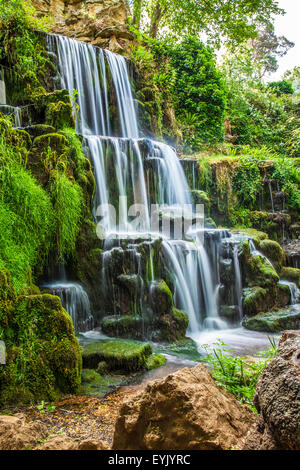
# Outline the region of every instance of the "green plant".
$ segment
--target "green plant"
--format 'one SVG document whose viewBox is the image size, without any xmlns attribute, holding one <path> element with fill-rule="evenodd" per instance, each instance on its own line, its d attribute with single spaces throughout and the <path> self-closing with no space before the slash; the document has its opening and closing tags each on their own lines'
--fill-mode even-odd
<svg viewBox="0 0 300 470">
<path fill-rule="evenodd" d="M 52 403 L 46 404 L 44 400 L 42 400 L 40 405 L 37 405 L 37 408 L 41 414 L 47 412 L 52 412 L 57 408 Z"/>
<path fill-rule="evenodd" d="M 227 391 L 231 393 L 242 403 L 250 407 L 253 411 L 257 412 L 253 404 L 253 399 L 258 378 L 262 371 L 268 363 L 275 355 L 277 351 L 276 341 L 272 338 L 269 338 L 271 346 L 269 350 L 261 352 L 252 358 L 233 356 L 232 353 L 233 351 L 229 348 L 220 340 L 215 344 L 215 347 L 207 346 L 205 348 L 208 353 L 204 360 L 211 368 L 211 374 L 215 377 L 217 384 L 224 387 Z"/>
<path fill-rule="evenodd" d="M 57 171 L 56 176 L 51 185 L 51 194 L 55 211 L 57 231 L 57 242 L 58 252 L 61 259 L 73 253 L 74 251 L 78 232 L 79 232 L 82 215 L 83 196 L 81 187 L 76 183 L 70 180 L 64 173 Z"/>
</svg>

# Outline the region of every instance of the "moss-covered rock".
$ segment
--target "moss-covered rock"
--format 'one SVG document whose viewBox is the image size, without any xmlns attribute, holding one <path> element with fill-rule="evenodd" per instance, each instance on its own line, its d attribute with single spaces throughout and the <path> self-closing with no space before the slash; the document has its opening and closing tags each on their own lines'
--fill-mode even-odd
<svg viewBox="0 0 300 470">
<path fill-rule="evenodd" d="M 280 278 L 283 280 L 288 280 L 286 281 L 294 282 L 300 289 L 300 269 L 289 267 L 283 267 L 280 274 Z"/>
<path fill-rule="evenodd" d="M 159 280 L 157 281 L 152 281 L 150 288 L 150 304 L 154 311 L 158 313 L 158 315 L 162 315 L 167 314 L 172 310 L 173 304 L 173 297 L 171 291 L 168 286 L 164 280 Z"/>
<path fill-rule="evenodd" d="M 173 307 L 171 312 L 162 316 L 160 320 L 159 326 L 160 338 L 163 341 L 174 342 L 185 338 L 186 331 L 189 323 L 189 318 L 187 314 L 180 310 Z"/>
<path fill-rule="evenodd" d="M 204 206 L 205 213 L 209 214 L 210 204 L 210 199 L 208 195 L 205 191 L 197 190 L 191 190 L 191 195 L 193 202 L 195 205 L 200 204 L 200 205 L 203 204 Z"/>
<path fill-rule="evenodd" d="M 146 369 L 149 370 L 155 369 L 160 367 L 166 363 L 166 358 L 161 354 L 152 354 L 146 361 Z"/>
<path fill-rule="evenodd" d="M 283 330 L 290 329 L 300 329 L 300 309 L 293 307 L 258 315 L 250 318 L 246 316 L 243 321 L 243 326 L 249 330 L 269 332 L 275 333 Z"/>
<path fill-rule="evenodd" d="M 62 129 L 71 127 L 75 128 L 75 122 L 73 114 L 73 109 L 71 103 L 69 102 L 66 103 L 62 101 L 57 102 L 48 104 L 46 109 L 45 120 L 46 125 L 52 126 L 58 129 Z"/>
<path fill-rule="evenodd" d="M 264 288 L 257 286 L 243 289 L 243 311 L 246 316 L 253 316 L 259 313 L 266 312 L 273 308 L 279 308 L 284 307 L 289 304 L 290 300 L 290 291 L 288 286 L 278 284 L 274 287 L 270 288 Z"/>
<path fill-rule="evenodd" d="M 115 315 L 113 316 L 105 317 L 101 323 L 101 328 L 104 333 L 109 336 L 113 336 L 123 338 L 129 338 L 134 339 L 141 338 L 142 332 L 143 320 L 141 316 L 133 315 Z"/>
<path fill-rule="evenodd" d="M 259 244 L 259 251 L 260 251 L 270 260 L 277 271 L 280 271 L 285 260 L 285 256 L 280 244 L 272 240 L 267 239 L 263 239 Z"/>
<path fill-rule="evenodd" d="M 242 266 L 244 281 L 244 285 L 251 287 L 259 286 L 265 288 L 273 287 L 279 282 L 279 277 L 273 267 L 267 259 L 262 256 L 254 255 L 250 253 L 249 242 L 245 240 L 241 245 L 242 251 L 241 258 L 242 262 Z"/>
<path fill-rule="evenodd" d="M 115 341 L 101 342 L 88 345 L 83 349 L 83 363 L 85 368 L 96 368 L 101 361 L 106 362 L 109 370 L 122 370 L 131 372 L 145 369 L 147 359 L 152 353 L 152 348 L 149 343 L 145 343 L 136 341 L 124 340 L 113 340 Z"/>
<path fill-rule="evenodd" d="M 104 375 L 92 369 L 83 369 L 82 374 L 82 383 L 80 389 L 80 394 L 86 394 L 98 397 L 105 397 L 108 393 L 113 392 L 116 388 L 126 384 L 126 377 L 119 375 Z"/>
<path fill-rule="evenodd" d="M 26 127 L 25 129 L 31 137 L 31 138 L 35 139 L 35 138 L 45 134 L 50 134 L 55 133 L 55 127 L 44 124 L 34 124 L 36 125 L 31 125 Z"/>
<path fill-rule="evenodd" d="M 79 344 L 75 336 L 72 322 L 70 317 L 62 307 L 59 298 L 51 295 L 37 295 L 21 296 L 7 307 L 4 315 L 1 311 L 0 320 L 1 339 L 5 342 L 7 355 L 5 365 L 0 368 L 0 403 L 4 404 L 11 403 L 21 403 L 43 399 L 53 400 L 65 393 L 77 393 L 80 384 L 81 368 L 81 356 Z"/>
</svg>

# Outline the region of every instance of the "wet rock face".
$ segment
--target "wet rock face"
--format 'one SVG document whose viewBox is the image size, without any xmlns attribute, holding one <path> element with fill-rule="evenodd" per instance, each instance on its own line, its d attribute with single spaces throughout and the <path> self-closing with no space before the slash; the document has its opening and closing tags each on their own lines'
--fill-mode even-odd
<svg viewBox="0 0 300 470">
<path fill-rule="evenodd" d="M 280 341 L 277 355 L 263 371 L 258 382 L 254 399 L 254 403 L 260 414 L 260 419 L 258 425 L 252 429 L 247 437 L 244 445 L 244 449 L 258 449 L 265 450 L 269 449 L 288 450 L 300 450 L 300 332 L 296 331 L 286 331 L 283 335 Z"/>
<path fill-rule="evenodd" d="M 121 0 L 33 0 L 32 2 L 39 14 L 45 15 L 50 14 L 54 19 L 52 28 L 52 32 L 65 35 L 86 42 L 90 42 L 94 45 L 109 48 L 115 52 L 120 52 L 123 48 L 125 41 L 132 39 L 132 33 L 127 29 L 126 24 L 128 9 L 125 1 Z"/>
<path fill-rule="evenodd" d="M 233 396 L 216 385 L 215 381 L 205 366 L 201 364 L 191 369 L 185 368 L 161 380 L 157 380 L 151 383 L 132 400 L 127 402 L 122 407 L 116 425 L 113 444 L 113 449 L 124 450 L 157 450 L 174 450 L 178 449 L 193 450 L 219 450 L 232 449 L 237 443 L 238 439 L 246 434 L 250 426 L 256 422 L 256 416 L 252 411 L 238 402 Z"/>
</svg>

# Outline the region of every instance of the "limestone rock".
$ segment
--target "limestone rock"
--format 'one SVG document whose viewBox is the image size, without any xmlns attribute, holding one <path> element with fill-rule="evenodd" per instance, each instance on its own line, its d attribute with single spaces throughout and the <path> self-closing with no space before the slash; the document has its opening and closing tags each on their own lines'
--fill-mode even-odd
<svg viewBox="0 0 300 470">
<path fill-rule="evenodd" d="M 28 450 L 33 448 L 33 447 L 39 439 L 43 439 L 47 437 L 48 433 L 46 426 L 42 423 L 36 422 L 26 424 L 24 420 L 20 417 L 14 416 L 0 416 L 0 450 Z"/>
<path fill-rule="evenodd" d="M 114 47 L 114 52 L 119 52 L 123 49 L 116 39 L 131 40 L 133 35 L 126 26 L 128 13 L 129 13 L 127 3 L 123 0 L 44 0 L 31 0 L 39 15 L 49 15 L 53 19 L 51 31 L 55 33 L 62 34 L 86 42 L 90 42 L 101 47 L 100 38 L 114 38 L 110 47 L 111 51 Z M 96 37 L 100 40 L 95 41 Z"/>
<path fill-rule="evenodd" d="M 264 370 L 259 378 L 254 399 L 254 403 L 260 414 L 260 419 L 256 427 L 251 429 L 242 447 L 249 450 L 252 449 L 267 450 L 271 449 L 284 450 L 300 450 L 300 332 L 296 331 L 286 331 L 283 335 L 280 341 L 277 354 Z"/>
<path fill-rule="evenodd" d="M 0 450 L 106 450 L 107 448 L 103 442 L 91 439 L 81 441 L 78 439 L 70 438 L 64 434 L 60 435 L 50 435 L 46 425 L 38 421 L 27 423 L 22 416 L 8 416 L 4 415 L 0 417 Z"/>
<path fill-rule="evenodd" d="M 256 421 L 256 416 L 250 409 L 242 405 L 230 394 L 218 386 L 206 367 L 200 364 L 191 369 L 185 368 L 160 380 L 151 383 L 133 399 L 123 404 L 117 419 L 113 443 L 113 449 L 124 450 L 174 450 L 178 449 L 193 450 L 214 450 L 231 449 L 235 447 L 238 441 Z"/>
</svg>

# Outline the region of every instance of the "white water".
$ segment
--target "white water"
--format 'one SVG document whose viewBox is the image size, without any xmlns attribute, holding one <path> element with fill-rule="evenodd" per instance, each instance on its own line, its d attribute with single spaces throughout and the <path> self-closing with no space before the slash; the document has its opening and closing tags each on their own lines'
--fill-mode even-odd
<svg viewBox="0 0 300 470">
<path fill-rule="evenodd" d="M 196 335 L 203 329 L 217 329 L 226 328 L 226 323 L 219 318 L 218 309 L 218 285 L 214 284 L 211 266 L 205 249 L 203 245 L 179 240 L 165 240 L 162 245 L 165 253 L 167 265 L 171 266 L 175 277 L 175 299 L 178 305 L 181 309 L 189 314 L 189 331 L 190 335 Z"/>
<path fill-rule="evenodd" d="M 288 281 L 284 280 L 280 280 L 278 284 L 290 286 L 289 287 L 291 296 L 291 305 L 295 305 L 299 303 L 300 301 L 300 290 L 295 283 Z"/>
<path fill-rule="evenodd" d="M 6 115 L 13 116 L 14 116 L 14 124 L 16 128 L 21 127 L 22 123 L 20 122 L 22 121 L 21 116 L 21 108 L 19 107 L 15 107 L 7 105 L 0 104 L 0 112 Z"/>
<path fill-rule="evenodd" d="M 125 58 L 119 55 L 114 54 L 107 50 L 105 52 L 110 68 L 116 92 L 119 116 L 121 127 L 122 137 L 137 138 L 139 137 L 137 120 L 133 98 L 132 93 L 131 85 L 130 83 Z"/>
</svg>

